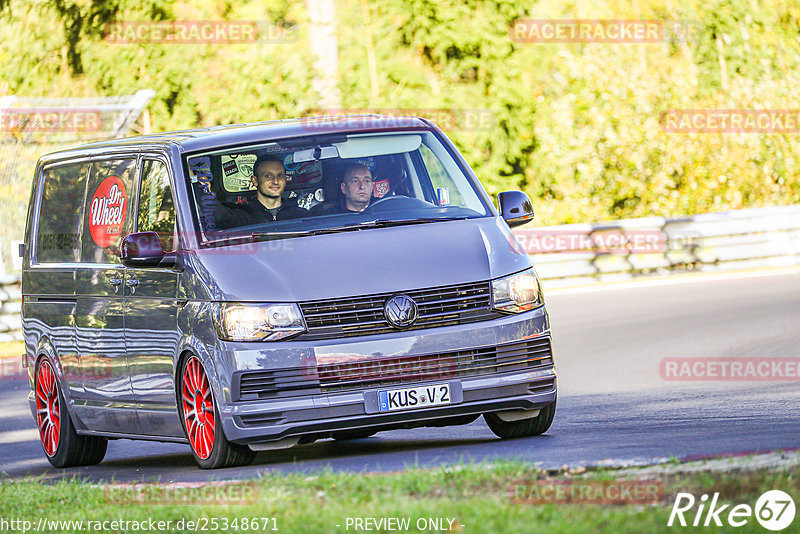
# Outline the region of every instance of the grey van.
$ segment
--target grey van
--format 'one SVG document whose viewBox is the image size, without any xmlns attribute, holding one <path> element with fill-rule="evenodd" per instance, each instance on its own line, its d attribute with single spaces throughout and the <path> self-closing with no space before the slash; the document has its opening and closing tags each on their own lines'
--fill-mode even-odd
<svg viewBox="0 0 800 534">
<path fill-rule="evenodd" d="M 29 401 L 47 459 L 56 467 L 97 464 L 104 458 L 109 438 L 188 443 L 200 468 L 216 468 L 249 463 L 257 452 L 327 439 L 357 439 L 385 430 L 470 424 L 482 414 L 490 429 L 501 438 L 540 435 L 551 426 L 556 406 L 556 382 L 549 321 L 536 271 L 509 229 L 533 219 L 532 203 L 523 192 L 500 192 L 497 209 L 458 150 L 438 127 L 421 117 L 360 116 L 279 121 L 167 133 L 91 144 L 41 157 L 35 173 L 22 254 L 23 327 L 31 390 Z"/>
</svg>

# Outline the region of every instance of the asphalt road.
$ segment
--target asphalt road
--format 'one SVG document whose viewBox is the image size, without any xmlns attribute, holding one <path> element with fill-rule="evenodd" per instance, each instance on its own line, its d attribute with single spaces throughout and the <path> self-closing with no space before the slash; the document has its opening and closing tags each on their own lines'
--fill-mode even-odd
<svg viewBox="0 0 800 534">
<path fill-rule="evenodd" d="M 632 465 L 673 458 L 683 459 L 800 448 L 800 381 L 668 381 L 661 378 L 658 365 L 663 358 L 686 357 L 747 358 L 751 357 L 800 358 L 800 274 L 753 273 L 740 277 L 705 276 L 592 288 L 575 292 L 554 292 L 546 297 L 553 325 L 554 345 L 559 382 L 559 403 L 553 427 L 544 436 L 504 441 L 495 438 L 481 418 L 469 426 L 384 432 L 367 439 L 342 442 L 326 440 L 288 450 L 259 453 L 252 466 L 208 472 L 196 468 L 187 446 L 120 440 L 110 442 L 104 463 L 88 468 L 52 469 L 44 457 L 26 402 L 27 385 L 22 379 L 0 379 L 0 471 L 12 479 L 27 475 L 50 477 L 77 476 L 91 480 L 130 480 L 191 481 L 251 478 L 270 471 L 312 471 L 325 468 L 354 471 L 395 471 L 412 465 L 429 466 L 503 458 L 523 459 L 551 469 L 566 465 Z"/>
</svg>

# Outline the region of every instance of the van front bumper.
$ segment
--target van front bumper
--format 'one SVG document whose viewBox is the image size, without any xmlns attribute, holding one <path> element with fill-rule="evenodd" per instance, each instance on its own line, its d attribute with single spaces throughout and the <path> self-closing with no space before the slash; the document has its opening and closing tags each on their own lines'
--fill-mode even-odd
<svg viewBox="0 0 800 534">
<path fill-rule="evenodd" d="M 531 367 L 501 365 L 470 376 L 458 376 L 454 373 L 425 378 L 396 381 L 389 385 L 367 381 L 376 377 L 370 362 L 422 360 L 440 355 L 471 354 L 472 349 L 485 350 L 496 347 L 516 347 L 520 344 L 550 342 L 549 321 L 545 307 L 533 311 L 479 323 L 395 333 L 388 335 L 355 337 L 323 342 L 290 342 L 247 344 L 225 344 L 215 360 L 222 395 L 218 399 L 222 425 L 228 440 L 243 444 L 275 441 L 296 436 L 327 437 L 331 432 L 368 427 L 375 431 L 416 426 L 444 426 L 454 418 L 502 410 L 537 409 L 555 402 L 557 391 L 556 373 L 551 351 L 548 359 L 540 359 Z M 307 377 L 311 383 L 320 376 L 317 371 L 326 367 L 334 369 L 351 369 L 363 363 L 365 371 L 364 387 L 350 386 L 343 391 L 322 387 L 305 396 L 302 390 L 268 398 L 246 398 L 240 385 L 242 374 L 264 372 L 271 380 L 298 381 L 303 378 L 297 369 L 308 369 Z M 386 412 L 378 410 L 378 391 L 409 388 L 422 385 L 449 383 L 452 403 L 431 407 Z"/>
</svg>

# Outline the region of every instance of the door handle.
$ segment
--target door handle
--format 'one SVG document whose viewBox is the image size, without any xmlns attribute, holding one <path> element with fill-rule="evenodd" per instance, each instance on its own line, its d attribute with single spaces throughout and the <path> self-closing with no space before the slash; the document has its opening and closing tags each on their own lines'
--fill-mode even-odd
<svg viewBox="0 0 800 534">
<path fill-rule="evenodd" d="M 109 284 L 113 286 L 115 295 L 119 291 L 119 287 L 122 283 L 122 279 L 120 279 L 115 273 L 114 277 L 113 277 L 108 280 Z"/>
<path fill-rule="evenodd" d="M 138 279 L 130 278 L 125 281 L 126 286 L 130 288 L 131 295 L 135 293 L 136 286 L 137 287 L 139 283 Z"/>
</svg>

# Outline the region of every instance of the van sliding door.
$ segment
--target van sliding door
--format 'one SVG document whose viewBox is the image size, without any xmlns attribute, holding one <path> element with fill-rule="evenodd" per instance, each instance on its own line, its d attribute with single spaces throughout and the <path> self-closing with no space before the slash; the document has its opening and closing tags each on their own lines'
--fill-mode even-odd
<svg viewBox="0 0 800 534">
<path fill-rule="evenodd" d="M 125 333 L 129 368 L 134 396 L 137 403 L 138 417 L 144 433 L 155 436 L 184 437 L 177 409 L 174 373 L 179 338 L 177 324 L 178 272 L 169 268 L 137 268 L 129 267 L 127 271 L 125 294 Z M 176 249 L 176 220 L 168 167 L 163 160 L 143 159 L 136 232 L 153 231 L 158 232 L 163 250 L 169 252 Z"/>
<path fill-rule="evenodd" d="M 140 433 L 128 370 L 123 326 L 125 269 L 119 261 L 120 238 L 131 231 L 133 217 L 134 183 L 136 159 L 132 157 L 93 161 L 89 177 L 85 202 L 81 254 L 81 262 L 76 272 L 76 300 L 75 321 L 84 393 L 83 405 L 77 408 L 83 413 L 90 430 L 130 434 Z"/>
</svg>

